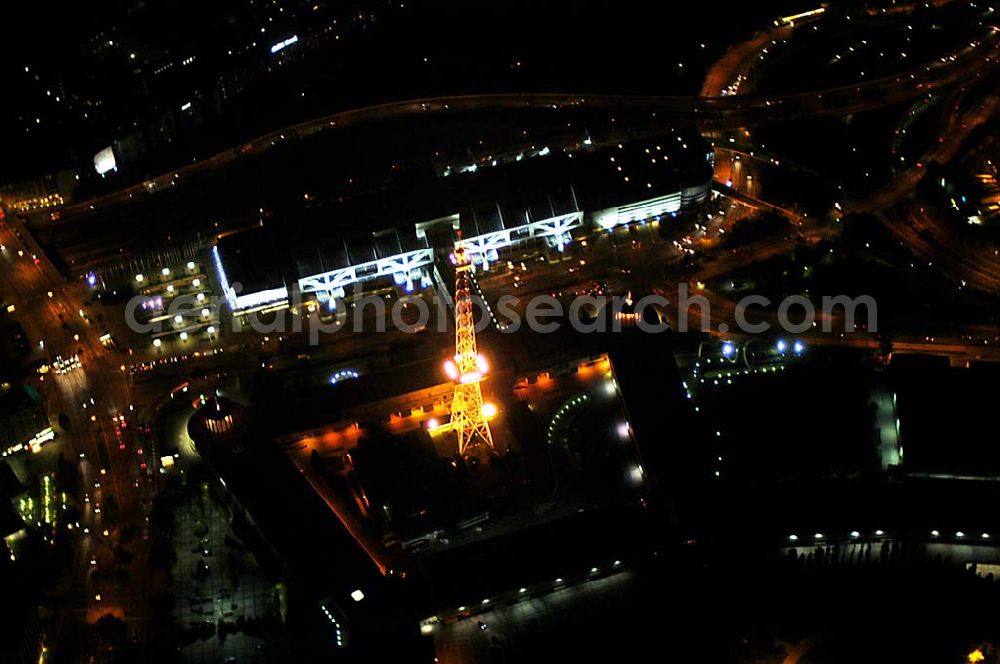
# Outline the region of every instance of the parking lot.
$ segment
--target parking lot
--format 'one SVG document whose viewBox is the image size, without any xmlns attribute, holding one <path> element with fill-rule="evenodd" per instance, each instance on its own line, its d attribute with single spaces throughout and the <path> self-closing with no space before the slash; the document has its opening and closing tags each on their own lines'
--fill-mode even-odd
<svg viewBox="0 0 1000 664">
<path fill-rule="evenodd" d="M 281 644 L 269 637 L 261 638 L 240 633 L 228 633 L 223 640 L 217 633 L 220 621 L 232 623 L 241 618 L 250 619 L 278 613 L 278 602 L 274 586 L 267 581 L 238 541 L 228 523 L 224 512 L 214 501 L 205 487 L 194 490 L 178 509 L 175 539 L 177 560 L 173 568 L 173 593 L 175 597 L 175 616 L 179 625 L 188 629 L 210 623 L 215 631 L 211 637 L 193 642 L 182 649 L 184 660 L 191 662 L 220 662 L 227 661 L 250 662 L 283 661 Z"/>
</svg>

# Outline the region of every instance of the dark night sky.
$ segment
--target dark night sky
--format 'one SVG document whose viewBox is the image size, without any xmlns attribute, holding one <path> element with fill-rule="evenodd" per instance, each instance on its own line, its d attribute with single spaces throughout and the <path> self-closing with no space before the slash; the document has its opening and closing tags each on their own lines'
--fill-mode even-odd
<svg viewBox="0 0 1000 664">
<path fill-rule="evenodd" d="M 484 78 L 486 63 L 476 61 L 507 57 L 507 52 L 528 51 L 535 71 L 550 72 L 542 81 L 551 89 L 596 87 L 587 78 L 580 82 L 578 69 L 605 66 L 618 70 L 623 92 L 633 91 L 627 77 L 642 77 L 659 92 L 668 82 L 654 63 L 691 39 L 723 40 L 725 31 L 758 24 L 765 17 L 814 3 L 810 0 L 774 0 L 764 3 L 669 3 L 678 14 L 671 17 L 642 0 L 597 0 L 589 3 L 513 1 L 483 5 L 447 0 L 418 1 L 420 14 L 434 17 L 415 35 L 405 36 L 398 48 L 366 41 L 356 50 L 345 52 L 343 62 L 350 66 L 362 60 L 371 67 L 383 66 L 371 79 L 384 81 L 383 97 L 394 97 L 394 59 L 415 58 L 418 49 L 429 49 L 444 68 L 440 74 L 441 92 L 465 86 L 499 89 L 505 81 Z M 211 41 L 232 16 L 247 16 L 248 0 L 102 0 L 98 2 L 66 3 L 55 10 L 49 3 L 21 2 L 22 17 L 6 23 L 4 57 L 0 58 L 0 75 L 9 94 L 0 108 L 0 142 L 8 158 L 0 161 L 0 181 L 49 173 L 67 165 L 65 145 L 103 143 L 107 136 L 79 137 L 79 130 L 51 121 L 67 110 L 54 102 L 60 80 L 79 85 L 81 44 L 111 25 L 123 25 L 143 40 L 166 45 L 188 41 Z M 329 0 L 323 4 L 337 14 L 351 6 L 369 4 L 363 0 L 345 3 Z M 722 11 L 730 18 L 725 25 L 709 20 Z M 86 162 L 90 155 L 80 153 L 70 161 Z M 460 57 L 443 53 L 451 48 L 458 50 Z M 477 52 L 486 43 L 494 46 Z M 41 116 L 37 128 L 33 116 Z"/>
<path fill-rule="evenodd" d="M 81 40 L 98 29 L 108 18 L 131 4 L 117 0 L 105 1 L 82 3 L 65 3 L 56 11 L 48 3 L 28 2 L 18 2 L 17 21 L 7 22 L 3 34 L 6 55 L 0 62 L 5 77 L 11 71 L 22 70 L 26 64 L 56 65 L 62 59 L 75 53 Z"/>
<path fill-rule="evenodd" d="M 4 81 L 6 103 L 0 105 L 0 141 L 5 159 L 44 163 L 52 137 L 37 132 L 35 136 L 27 136 L 20 116 L 29 108 L 37 107 L 45 93 L 45 84 L 52 86 L 62 68 L 77 58 L 80 43 L 107 22 L 107 18 L 130 4 L 116 0 L 85 3 L 65 3 L 56 11 L 49 3 L 31 2 L 18 2 L 17 21 L 7 21 L 3 33 L 4 55 L 0 60 L 0 80 Z M 0 174 L 9 170 L 0 164 Z M 33 80 L 36 72 L 42 80 Z M 32 69 L 30 73 L 25 72 L 26 65 Z"/>
<path fill-rule="evenodd" d="M 36 130 L 26 131 L 24 126 L 30 123 L 30 114 L 40 113 L 44 118 L 47 109 L 59 113 L 54 101 L 56 89 L 64 74 L 79 66 L 81 45 L 112 24 L 120 24 L 129 17 L 152 15 L 153 33 L 175 34 L 192 29 L 192 17 L 199 15 L 198 5 L 191 0 L 168 1 L 103 0 L 99 2 L 65 3 L 56 10 L 48 3 L 28 2 L 20 3 L 17 23 L 8 22 L 3 34 L 5 56 L 0 59 L 0 75 L 9 94 L 5 104 L 0 104 L 0 143 L 8 160 L 0 163 L 0 181 L 15 177 L 32 176 L 50 172 L 64 162 L 61 149 L 65 136 L 50 122 Z M 211 5 L 214 11 L 231 3 L 227 0 Z M 46 90 L 52 91 L 52 97 L 46 97 Z M 149 12 L 154 7 L 164 11 Z"/>
</svg>

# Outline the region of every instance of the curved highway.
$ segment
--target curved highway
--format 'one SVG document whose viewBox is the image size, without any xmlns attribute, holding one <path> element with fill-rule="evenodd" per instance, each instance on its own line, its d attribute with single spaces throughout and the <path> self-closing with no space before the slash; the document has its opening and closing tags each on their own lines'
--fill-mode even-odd
<svg viewBox="0 0 1000 664">
<path fill-rule="evenodd" d="M 560 93 L 507 93 L 438 97 L 392 102 L 344 111 L 290 126 L 257 138 L 241 146 L 107 195 L 65 207 L 62 214 L 70 216 L 129 201 L 136 196 L 155 194 L 159 190 L 200 172 L 219 168 L 246 156 L 263 152 L 280 143 L 305 138 L 330 129 L 424 114 L 535 109 L 572 110 L 584 112 L 649 112 L 664 120 L 694 121 L 708 128 L 731 128 L 807 115 L 846 115 L 905 101 L 924 95 L 929 91 L 976 79 L 991 71 L 998 62 L 997 32 L 994 28 L 990 38 L 970 47 L 954 62 L 924 64 L 910 71 L 879 79 L 820 91 L 779 95 L 722 96 L 718 97 L 592 95 Z"/>
</svg>

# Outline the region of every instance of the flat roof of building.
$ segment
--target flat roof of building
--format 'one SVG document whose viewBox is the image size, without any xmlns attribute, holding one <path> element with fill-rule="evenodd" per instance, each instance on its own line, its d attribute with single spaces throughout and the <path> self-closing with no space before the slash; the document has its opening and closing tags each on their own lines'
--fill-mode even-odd
<svg viewBox="0 0 1000 664">
<path fill-rule="evenodd" d="M 276 246 L 274 239 L 268 229 L 261 226 L 256 227 L 224 236 L 218 239 L 216 246 L 228 283 L 234 287 L 238 283 L 242 288 L 241 293 L 249 293 L 280 288 L 285 286 L 282 267 L 285 262 Z"/>
<path fill-rule="evenodd" d="M 0 503 L 5 503 L 10 501 L 21 494 L 26 490 L 17 477 L 9 463 L 0 463 Z"/>
<path fill-rule="evenodd" d="M 31 386 L 15 386 L 0 396 L 0 437 L 0 444 L 3 448 L 27 441 L 40 431 L 49 426 L 49 422 L 37 392 Z"/>
<path fill-rule="evenodd" d="M 690 129 L 676 129 L 656 137 L 629 142 L 574 155 L 574 181 L 584 197 L 583 204 L 589 212 L 613 206 L 632 203 L 679 191 L 685 188 L 701 186 L 711 183 L 713 171 L 710 159 L 713 153 L 711 146 L 698 132 Z"/>
<path fill-rule="evenodd" d="M 220 256 L 230 281 L 241 281 L 246 292 L 279 287 L 278 278 L 282 271 L 287 282 L 428 247 L 426 240 L 417 236 L 415 224 L 458 214 L 464 237 L 475 237 L 581 211 L 595 211 L 675 193 L 686 187 L 703 186 L 711 182 L 710 145 L 693 129 L 673 129 L 660 136 L 602 148 L 584 149 L 573 153 L 553 152 L 445 176 L 436 174 L 430 167 L 408 170 L 380 186 L 352 196 L 311 204 L 284 217 L 280 211 L 273 220 L 263 222 L 266 229 L 253 229 L 220 239 Z"/>
<path fill-rule="evenodd" d="M 256 527 L 284 566 L 298 579 L 307 602 L 319 602 L 332 600 L 346 615 L 353 628 L 371 629 L 383 614 L 385 622 L 392 622 L 402 610 L 392 584 L 339 520 L 335 513 L 310 486 L 292 462 L 260 428 L 254 428 L 240 439 L 216 437 L 195 432 L 198 451 L 222 480 L 227 490 L 250 516 Z M 351 597 L 356 590 L 361 590 L 365 601 L 357 601 Z"/>
</svg>

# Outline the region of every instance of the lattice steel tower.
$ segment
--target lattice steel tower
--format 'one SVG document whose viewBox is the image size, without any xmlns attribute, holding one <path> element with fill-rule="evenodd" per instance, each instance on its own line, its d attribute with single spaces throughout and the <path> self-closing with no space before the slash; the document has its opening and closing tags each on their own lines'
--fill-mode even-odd
<svg viewBox="0 0 1000 664">
<path fill-rule="evenodd" d="M 470 449 L 484 444 L 492 451 L 495 447 L 484 406 L 481 384 L 488 370 L 488 365 L 484 358 L 478 354 L 470 279 L 473 265 L 458 237 L 453 256 L 456 271 L 454 305 L 456 322 L 455 353 L 454 362 L 448 361 L 445 366 L 446 372 L 455 383 L 455 389 L 451 412 L 451 425 L 458 438 L 458 453 L 464 457 Z"/>
</svg>

